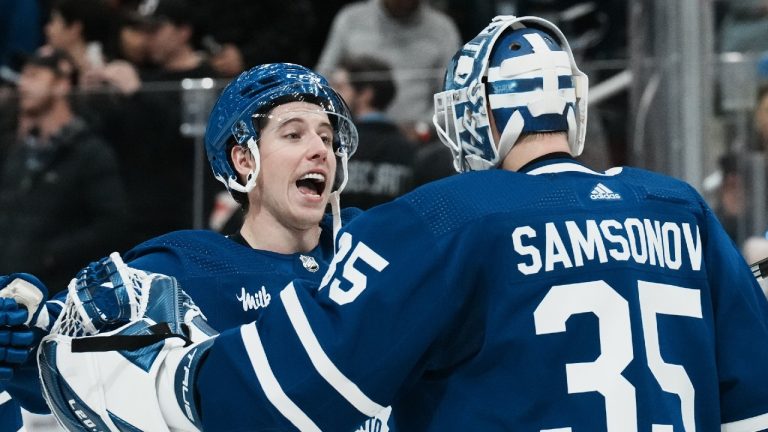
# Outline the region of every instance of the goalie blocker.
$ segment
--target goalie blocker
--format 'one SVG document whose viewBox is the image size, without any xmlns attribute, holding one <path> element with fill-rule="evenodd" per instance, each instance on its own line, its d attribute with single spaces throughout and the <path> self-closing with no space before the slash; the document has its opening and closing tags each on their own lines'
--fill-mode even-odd
<svg viewBox="0 0 768 432">
<path fill-rule="evenodd" d="M 126 266 L 116 253 L 89 267 L 92 271 L 82 273 L 70 283 L 66 305 L 50 335 L 43 339 L 38 355 L 39 367 L 44 396 L 57 420 L 66 430 L 97 431 L 196 431 L 200 429 L 200 418 L 194 403 L 194 371 L 212 343 L 216 333 L 206 322 L 203 315 L 172 277 L 140 271 Z M 115 329 L 105 331 L 107 322 Z M 107 318 L 120 316 L 120 322 Z M 93 323 L 99 323 L 102 328 L 94 328 Z"/>
</svg>

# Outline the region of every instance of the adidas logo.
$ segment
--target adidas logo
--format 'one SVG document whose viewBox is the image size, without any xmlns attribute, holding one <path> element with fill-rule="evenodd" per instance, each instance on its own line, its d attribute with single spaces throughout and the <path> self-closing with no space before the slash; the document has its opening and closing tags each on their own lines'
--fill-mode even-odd
<svg viewBox="0 0 768 432">
<path fill-rule="evenodd" d="M 600 183 L 598 183 L 590 193 L 590 198 L 593 200 L 620 200 L 621 198 L 620 194 L 615 193 L 605 186 Z"/>
</svg>

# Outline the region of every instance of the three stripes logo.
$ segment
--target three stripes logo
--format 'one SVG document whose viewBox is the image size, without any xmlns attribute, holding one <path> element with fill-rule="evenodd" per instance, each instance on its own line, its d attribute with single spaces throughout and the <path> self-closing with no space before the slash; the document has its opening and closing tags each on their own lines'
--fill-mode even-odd
<svg viewBox="0 0 768 432">
<path fill-rule="evenodd" d="M 599 182 L 593 189 L 590 194 L 590 198 L 593 200 L 620 200 L 621 198 L 620 194 L 614 192 Z"/>
</svg>

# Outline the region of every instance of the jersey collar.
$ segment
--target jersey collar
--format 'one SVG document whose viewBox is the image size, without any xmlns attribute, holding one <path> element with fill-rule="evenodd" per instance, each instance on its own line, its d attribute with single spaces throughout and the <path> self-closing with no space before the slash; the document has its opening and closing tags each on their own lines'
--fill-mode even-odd
<svg viewBox="0 0 768 432">
<path fill-rule="evenodd" d="M 548 174 L 568 172 L 579 172 L 593 175 L 604 176 L 613 176 L 618 174 L 622 171 L 621 167 L 612 168 L 603 172 L 595 171 L 583 165 L 567 153 L 552 153 L 538 158 L 523 166 L 518 172 L 533 175 Z"/>
</svg>

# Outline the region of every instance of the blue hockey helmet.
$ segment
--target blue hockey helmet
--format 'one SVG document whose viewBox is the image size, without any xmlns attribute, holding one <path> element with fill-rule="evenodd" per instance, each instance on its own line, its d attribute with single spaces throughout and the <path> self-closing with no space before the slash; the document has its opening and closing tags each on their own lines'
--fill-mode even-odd
<svg viewBox="0 0 768 432">
<path fill-rule="evenodd" d="M 341 189 L 346 179 L 346 160 L 355 152 L 358 142 L 358 135 L 347 106 L 339 94 L 331 88 L 325 78 L 302 66 L 287 63 L 260 65 L 242 73 L 225 87 L 210 114 L 205 136 L 206 153 L 215 177 L 230 190 L 247 193 L 254 187 L 260 169 L 258 143 L 260 131 L 254 117 L 265 116 L 276 106 L 290 102 L 303 101 L 318 105 L 320 110 L 327 114 L 334 128 L 334 152 L 342 161 L 337 172 L 337 189 Z M 238 180 L 237 174 L 230 162 L 228 151 L 232 142 L 237 145 L 246 146 L 254 156 L 257 165 L 248 176 L 244 185 Z"/>
<path fill-rule="evenodd" d="M 561 31 L 549 21 L 536 17 L 498 16 L 478 35 L 459 50 L 447 68 L 443 91 L 435 95 L 435 115 L 433 120 L 441 141 L 450 148 L 454 156 L 454 166 L 457 171 L 478 170 L 498 167 L 521 135 L 525 133 L 567 131 L 571 152 L 575 157 L 582 153 L 586 130 L 588 77 L 578 69 L 569 45 Z M 491 128 L 488 107 L 499 132 L 499 142 L 495 142 Z"/>
</svg>

